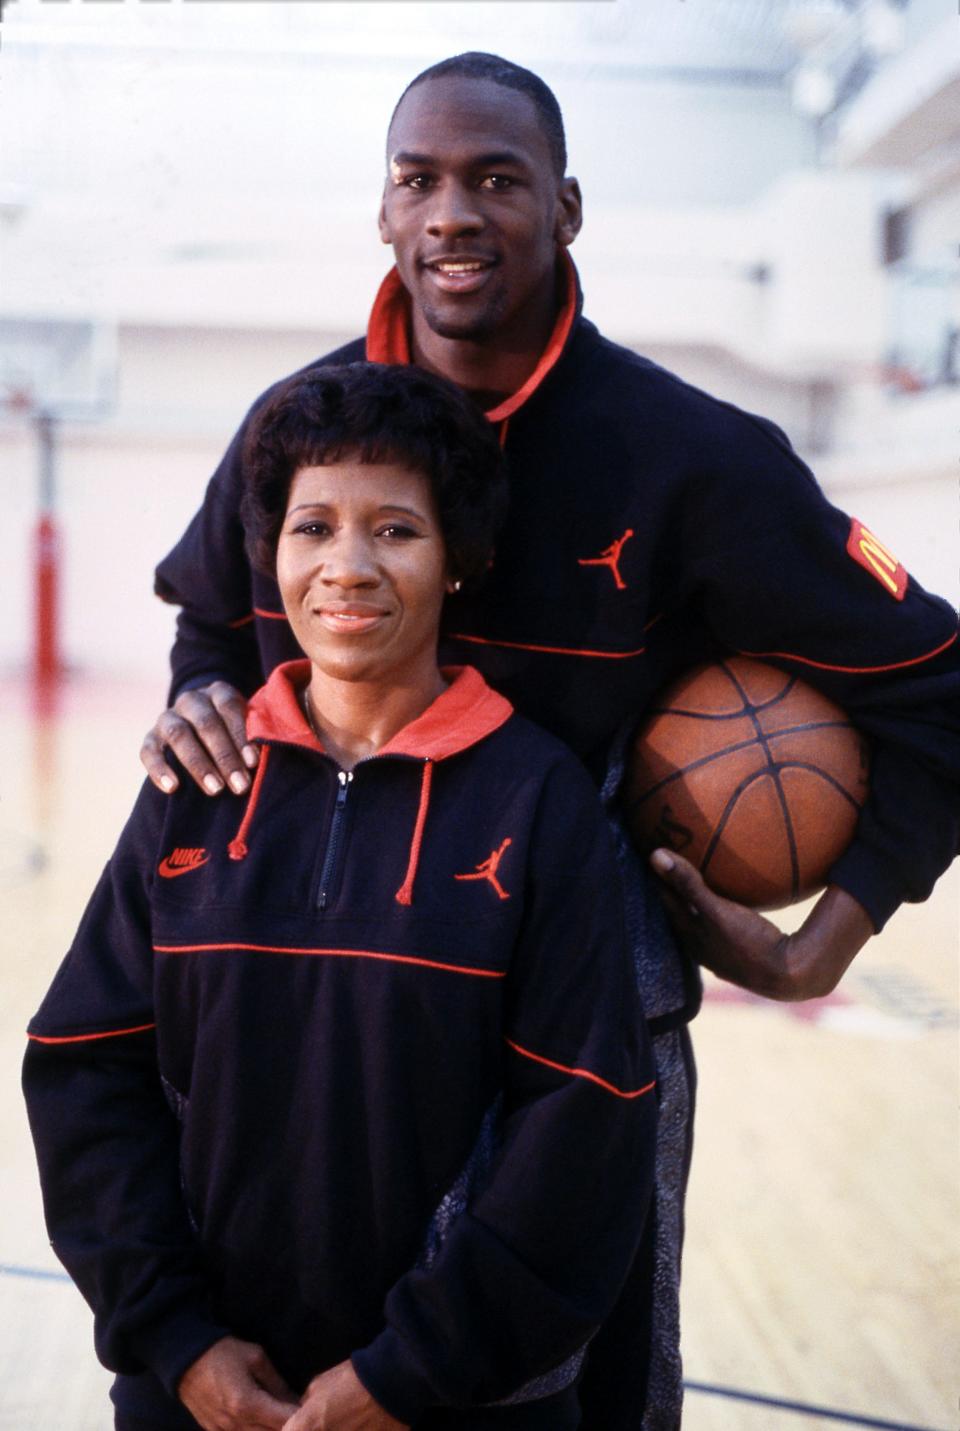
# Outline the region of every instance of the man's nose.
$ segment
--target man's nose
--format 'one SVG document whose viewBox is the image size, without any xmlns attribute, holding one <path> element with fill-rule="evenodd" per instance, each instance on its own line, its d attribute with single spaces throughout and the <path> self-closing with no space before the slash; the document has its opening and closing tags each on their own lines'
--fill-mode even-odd
<svg viewBox="0 0 960 1431">
<path fill-rule="evenodd" d="M 428 215 L 427 230 L 431 235 L 438 237 L 451 237 L 459 234 L 480 232 L 484 225 L 484 218 L 474 191 L 461 183 L 450 182 L 436 186 L 432 205 Z"/>
</svg>

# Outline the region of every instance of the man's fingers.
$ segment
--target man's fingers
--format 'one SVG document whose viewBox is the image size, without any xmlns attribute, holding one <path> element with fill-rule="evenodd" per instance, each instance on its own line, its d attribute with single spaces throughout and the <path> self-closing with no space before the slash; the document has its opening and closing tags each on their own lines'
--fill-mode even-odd
<svg viewBox="0 0 960 1431">
<path fill-rule="evenodd" d="M 258 1385 L 280 1402 L 286 1404 L 288 1416 L 290 1407 L 298 1406 L 298 1398 L 275 1367 L 266 1352 L 258 1346 L 249 1363 L 249 1368 Z"/>
<path fill-rule="evenodd" d="M 245 765 L 251 769 L 255 768 L 259 759 L 257 747 L 247 741 L 246 730 L 246 717 L 247 703 L 237 690 L 225 682 L 219 681 L 206 688 L 209 698 L 226 726 L 234 747 L 238 750 Z"/>
<path fill-rule="evenodd" d="M 167 710 L 159 717 L 151 734 L 159 745 L 170 749 L 193 780 L 210 795 L 217 795 L 224 787 L 224 782 L 192 723 L 173 710 Z"/>
<path fill-rule="evenodd" d="M 667 890 L 681 902 L 686 914 L 695 919 L 712 907 L 717 898 L 708 888 L 696 868 L 686 859 L 667 849 L 659 848 L 650 855 L 651 866 L 660 877 Z"/>
<path fill-rule="evenodd" d="M 245 736 L 246 702 L 240 693 L 225 681 L 215 681 L 208 687 L 181 693 L 172 709 L 162 713 L 141 745 L 140 757 L 152 781 L 167 794 L 179 786 L 177 774 L 164 757 L 164 748 L 170 748 L 198 786 L 211 796 L 219 794 L 226 786 L 239 795 L 250 789 L 249 769 L 256 766 L 259 757 L 256 748 Z"/>
<path fill-rule="evenodd" d="M 145 737 L 140 750 L 140 759 L 153 783 L 165 793 L 170 794 L 179 787 L 179 781 L 176 774 L 164 758 L 162 745 L 153 730 Z"/>
<path fill-rule="evenodd" d="M 220 709 L 229 707 L 229 717 L 241 747 L 247 745 L 242 717 L 246 707 L 242 697 L 224 682 L 216 682 L 211 688 L 186 692 L 179 696 L 172 710 L 162 715 L 154 729 L 170 746 L 195 780 L 209 795 L 217 794 L 226 786 L 239 795 L 249 789 L 250 781 L 241 752 Z M 211 697 L 213 690 L 217 693 L 218 705 Z"/>
<path fill-rule="evenodd" d="M 308 1407 L 301 1407 L 283 1423 L 282 1431 L 311 1431 L 313 1425 L 312 1416 Z"/>
<path fill-rule="evenodd" d="M 282 1431 L 296 1405 L 295 1400 L 288 1401 L 275 1396 L 259 1388 L 254 1388 L 244 1399 L 239 1426 L 254 1428 L 258 1431 Z"/>
</svg>

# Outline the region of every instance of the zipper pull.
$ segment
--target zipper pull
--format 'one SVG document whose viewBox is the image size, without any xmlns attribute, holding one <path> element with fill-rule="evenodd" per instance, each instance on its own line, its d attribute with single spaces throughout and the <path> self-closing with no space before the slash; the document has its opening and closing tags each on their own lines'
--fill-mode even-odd
<svg viewBox="0 0 960 1431">
<path fill-rule="evenodd" d="M 324 859 L 317 902 L 317 906 L 321 911 L 327 909 L 330 889 L 339 864 L 339 858 L 342 836 L 343 811 L 346 803 L 350 785 L 354 778 L 353 772 L 341 770 L 337 771 L 338 787 L 328 837 L 327 848 Z"/>
</svg>

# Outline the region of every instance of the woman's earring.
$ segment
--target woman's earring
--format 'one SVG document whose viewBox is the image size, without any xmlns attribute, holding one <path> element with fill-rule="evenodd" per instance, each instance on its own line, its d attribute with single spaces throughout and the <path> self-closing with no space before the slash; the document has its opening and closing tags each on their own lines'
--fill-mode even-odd
<svg viewBox="0 0 960 1431">
<path fill-rule="evenodd" d="M 458 579 L 454 581 L 451 585 L 451 593 L 457 593 L 461 590 L 462 586 L 462 581 Z"/>
</svg>

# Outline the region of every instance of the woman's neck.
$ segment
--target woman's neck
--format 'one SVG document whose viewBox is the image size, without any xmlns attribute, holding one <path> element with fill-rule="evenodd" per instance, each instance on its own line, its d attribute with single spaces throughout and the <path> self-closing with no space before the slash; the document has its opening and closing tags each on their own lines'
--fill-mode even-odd
<svg viewBox="0 0 960 1431">
<path fill-rule="evenodd" d="M 304 694 L 307 717 L 325 751 L 344 769 L 350 770 L 360 761 L 373 755 L 391 740 L 396 733 L 421 715 L 446 688 L 446 682 L 434 662 L 432 668 L 399 683 L 348 681 L 337 679 L 313 666 L 310 680 Z"/>
</svg>

